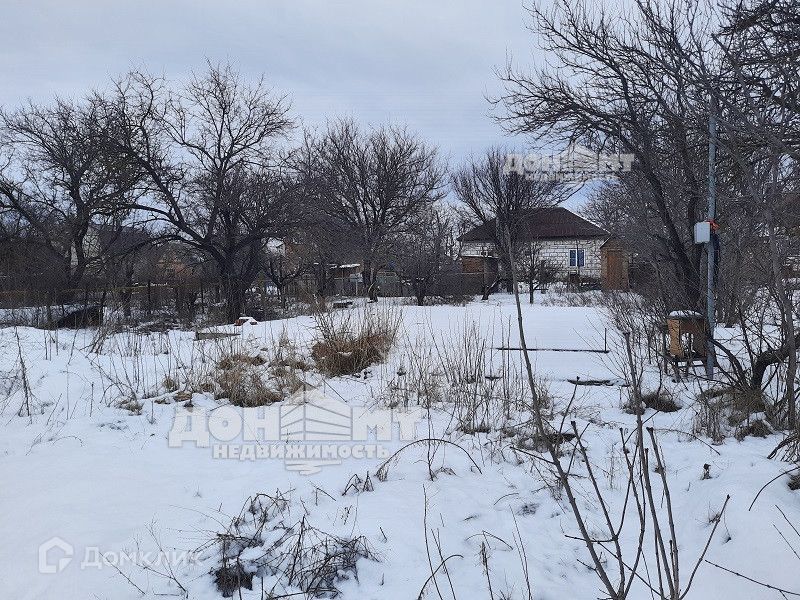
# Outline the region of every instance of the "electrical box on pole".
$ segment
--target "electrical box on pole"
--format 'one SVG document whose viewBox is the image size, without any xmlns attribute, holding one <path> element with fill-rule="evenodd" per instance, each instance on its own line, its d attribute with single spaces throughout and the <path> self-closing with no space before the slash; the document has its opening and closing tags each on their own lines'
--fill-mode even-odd
<svg viewBox="0 0 800 600">
<path fill-rule="evenodd" d="M 711 242 L 711 223 L 708 221 L 703 221 L 695 224 L 694 229 L 694 244 L 705 244 Z"/>
</svg>

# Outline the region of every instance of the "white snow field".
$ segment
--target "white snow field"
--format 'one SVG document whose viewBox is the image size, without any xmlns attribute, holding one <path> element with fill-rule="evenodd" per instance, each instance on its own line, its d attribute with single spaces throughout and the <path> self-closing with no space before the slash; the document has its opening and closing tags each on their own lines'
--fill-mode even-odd
<svg viewBox="0 0 800 600">
<path fill-rule="evenodd" d="M 387 361 L 370 369 L 365 376 L 323 379 L 318 373 L 308 372 L 306 399 L 333 398 L 361 413 L 416 415 L 418 439 L 443 438 L 457 445 L 423 442 L 407 447 L 377 476 L 385 456 L 408 444 L 395 429 L 392 441 L 370 440 L 381 449 L 301 472 L 290 459 L 253 454 L 245 433 L 230 435 L 242 457 L 223 458 L 214 443 L 169 444 L 176 414 L 220 415 L 215 432 L 228 432 L 229 421 L 277 418 L 283 402 L 264 409 L 230 407 L 210 394 L 195 393 L 187 410 L 165 379 L 179 386 L 215 362 L 215 353 L 231 343 L 242 353 L 270 352 L 284 335 L 308 358 L 315 323 L 311 316 L 215 330 L 237 336 L 196 342 L 194 332 L 120 333 L 101 337 L 93 330 L 51 332 L 28 328 L 0 328 L 0 408 L 0 600 L 177 598 L 214 599 L 222 597 L 214 578 L 221 564 L 221 542 L 233 519 L 249 537 L 239 558 L 252 587 L 233 590 L 233 598 L 303 598 L 300 579 L 287 580 L 293 541 L 281 545 L 282 532 L 314 527 L 319 540 L 357 540 L 355 568 L 334 568 L 327 595 L 348 599 L 474 598 L 592 599 L 605 596 L 590 561 L 565 498 L 555 490 L 545 462 L 512 450 L 520 441 L 512 432 L 530 418 L 523 409 L 497 410 L 471 434 L 460 429 L 445 385 L 429 410 L 419 410 L 406 382 L 425 357 L 456 357 L 468 331 L 477 332 L 487 345 L 488 385 L 493 385 L 492 369 L 515 371 L 522 353 L 492 348 L 519 345 L 513 298 L 501 295 L 487 302 L 474 301 L 464 306 L 394 306 L 403 322 Z M 726 438 L 721 445 L 680 433 L 693 431 L 695 386 L 670 383 L 684 407 L 677 412 L 644 414 L 657 431 L 669 477 L 683 581 L 687 581 L 727 495 L 731 498 L 705 558 L 716 564 L 774 586 L 800 592 L 800 562 L 787 543 L 800 544 L 780 513 L 800 524 L 800 491 L 790 491 L 784 476 L 765 488 L 750 509 L 759 488 L 790 466 L 766 457 L 781 436 Z M 606 379 L 617 385 L 579 387 L 565 422 L 575 419 L 613 516 L 621 514 L 626 486 L 621 437 L 632 431 L 636 418 L 620 409 L 627 390 L 620 387 L 618 336 L 609 331 L 610 353 L 534 352 L 536 377 L 549 386 L 557 422 L 575 390 L 567 379 Z M 602 308 L 545 306 L 540 295 L 535 305 L 523 304 L 528 347 L 602 349 L 606 326 Z M 702 562 L 687 597 L 701 600 L 780 598 L 781 594 Z M 592 524 L 601 524 L 602 513 L 581 465 L 575 466 L 578 502 Z M 637 525 L 632 517 L 623 530 L 622 543 L 630 556 L 636 547 Z M 629 598 L 651 598 L 644 584 L 636 580 Z M 252 531 L 262 509 L 271 515 L 257 534 Z M 650 531 L 643 566 L 653 569 Z M 263 556 L 270 558 L 284 567 L 265 568 Z M 308 567 L 309 578 L 323 569 L 318 564 Z M 388 310 L 383 299 L 374 307 L 359 310 Z M 448 377 L 434 368 L 432 379 Z M 657 377 L 648 371 L 646 386 Z"/>
</svg>

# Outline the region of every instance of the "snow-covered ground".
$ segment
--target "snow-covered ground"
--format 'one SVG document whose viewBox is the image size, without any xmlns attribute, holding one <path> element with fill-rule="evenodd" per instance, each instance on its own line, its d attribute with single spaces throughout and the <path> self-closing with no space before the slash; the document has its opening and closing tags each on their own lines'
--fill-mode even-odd
<svg viewBox="0 0 800 600">
<path fill-rule="evenodd" d="M 287 499 L 280 516 L 266 524 L 261 546 L 244 552 L 256 562 L 278 530 L 275 523 L 307 525 L 347 540 L 362 536 L 371 556 L 357 561 L 357 578 L 344 572 L 337 586 L 343 598 L 408 599 L 424 593 L 429 598 L 527 598 L 548 599 L 603 597 L 583 544 L 568 506 L 551 487 L 546 465 L 512 449 L 518 439 L 495 430 L 466 433 L 456 427 L 446 391 L 429 411 L 419 411 L 406 392 L 415 363 L 456 351 L 473 328 L 488 345 L 488 360 L 500 370 L 507 358 L 514 372 L 521 353 L 493 350 L 501 346 L 519 346 L 514 305 L 507 296 L 463 306 L 398 307 L 402 328 L 388 360 L 363 376 L 326 379 L 309 372 L 307 398 L 323 397 L 345 403 L 356 412 L 418 416 L 416 438 L 444 438 L 458 445 L 419 443 L 403 450 L 379 478 L 375 472 L 387 456 L 408 444 L 396 431 L 392 441 L 370 440 L 381 454 L 347 458 L 309 475 L 291 468 L 291 460 L 274 457 L 220 458 L 218 449 L 193 443 L 169 444 L 175 417 L 187 411 L 164 387 L 165 377 L 179 384 L 214 362 L 214 353 L 228 342 L 253 353 L 274 347 L 281 335 L 293 340 L 305 356 L 315 333 L 312 317 L 217 329 L 237 333 L 232 339 L 195 341 L 194 332 L 121 333 L 100 339 L 94 330 L 48 332 L 30 328 L 0 329 L 0 409 L 0 599 L 220 598 L 212 573 L 220 566 L 220 548 L 213 543 L 256 493 Z M 645 413 L 658 433 L 668 470 L 684 582 L 701 552 L 726 495 L 732 496 L 706 557 L 717 564 L 772 585 L 800 592 L 800 562 L 779 534 L 787 529 L 779 508 L 796 525 L 800 520 L 800 496 L 780 480 L 767 487 L 749 510 L 759 489 L 788 466 L 765 458 L 780 437 L 727 439 L 720 446 L 679 433 L 692 430 L 694 388 L 674 386 L 684 408 L 676 413 Z M 579 387 L 566 420 L 575 419 L 614 515 L 622 505 L 626 485 L 619 432 L 631 432 L 636 418 L 620 409 L 626 390 L 618 385 Z M 542 306 L 540 295 L 535 306 L 523 305 L 528 347 L 602 349 L 607 326 L 599 307 Z M 549 388 L 557 413 L 566 407 L 575 390 L 569 378 L 620 381 L 618 337 L 609 331 L 610 353 L 534 352 L 536 376 Z M 780 595 L 703 562 L 688 598 L 774 598 Z M 195 414 L 225 415 L 227 411 L 278 419 L 281 404 L 266 409 L 218 408 L 226 402 L 196 393 L 191 401 Z M 293 593 L 281 586 L 280 575 L 258 572 L 251 590 L 241 588 L 233 597 L 261 598 Z M 599 525 L 602 514 L 586 479 L 576 478 L 581 508 Z M 622 546 L 634 550 L 637 531 L 633 525 L 624 530 Z M 527 420 L 523 411 L 510 411 L 508 429 Z M 650 598 L 650 593 L 637 581 L 630 598 Z M 43 555 L 39 546 L 50 541 L 56 545 Z M 231 443 L 247 446 L 244 432 Z M 703 480 L 704 464 L 709 464 L 711 477 Z"/>
</svg>

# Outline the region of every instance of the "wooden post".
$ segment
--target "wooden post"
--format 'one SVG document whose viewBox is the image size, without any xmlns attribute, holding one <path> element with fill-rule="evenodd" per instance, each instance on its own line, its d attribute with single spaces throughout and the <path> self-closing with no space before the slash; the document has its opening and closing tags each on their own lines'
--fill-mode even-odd
<svg viewBox="0 0 800 600">
<path fill-rule="evenodd" d="M 534 266 L 534 254 L 532 248 L 529 251 L 530 258 L 529 281 L 529 304 L 533 305 L 534 301 L 534 275 L 535 271 Z"/>
</svg>

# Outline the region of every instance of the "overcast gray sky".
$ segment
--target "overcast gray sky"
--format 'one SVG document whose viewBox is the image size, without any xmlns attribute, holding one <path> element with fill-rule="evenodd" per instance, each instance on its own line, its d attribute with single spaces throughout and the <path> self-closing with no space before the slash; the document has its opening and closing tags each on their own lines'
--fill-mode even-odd
<svg viewBox="0 0 800 600">
<path fill-rule="evenodd" d="M 365 123 L 404 123 L 438 146 L 452 164 L 497 142 L 523 146 L 524 140 L 508 140 L 490 117 L 491 108 L 484 98 L 500 91 L 493 69 L 503 65 L 509 53 L 519 65 L 532 65 L 536 55 L 533 35 L 524 28 L 528 18 L 520 0 L 410 0 L 398 1 L 354 0 L 253 0 L 230 2 L 202 0 L 3 0 L 0 16 L 0 103 L 9 107 L 29 98 L 42 102 L 55 95 L 78 95 L 91 87 L 103 87 L 111 77 L 136 67 L 177 79 L 204 68 L 205 60 L 232 62 L 243 74 L 256 77 L 263 73 L 277 90 L 290 94 L 295 112 L 307 125 L 321 125 L 329 116 L 350 115 Z"/>
</svg>

